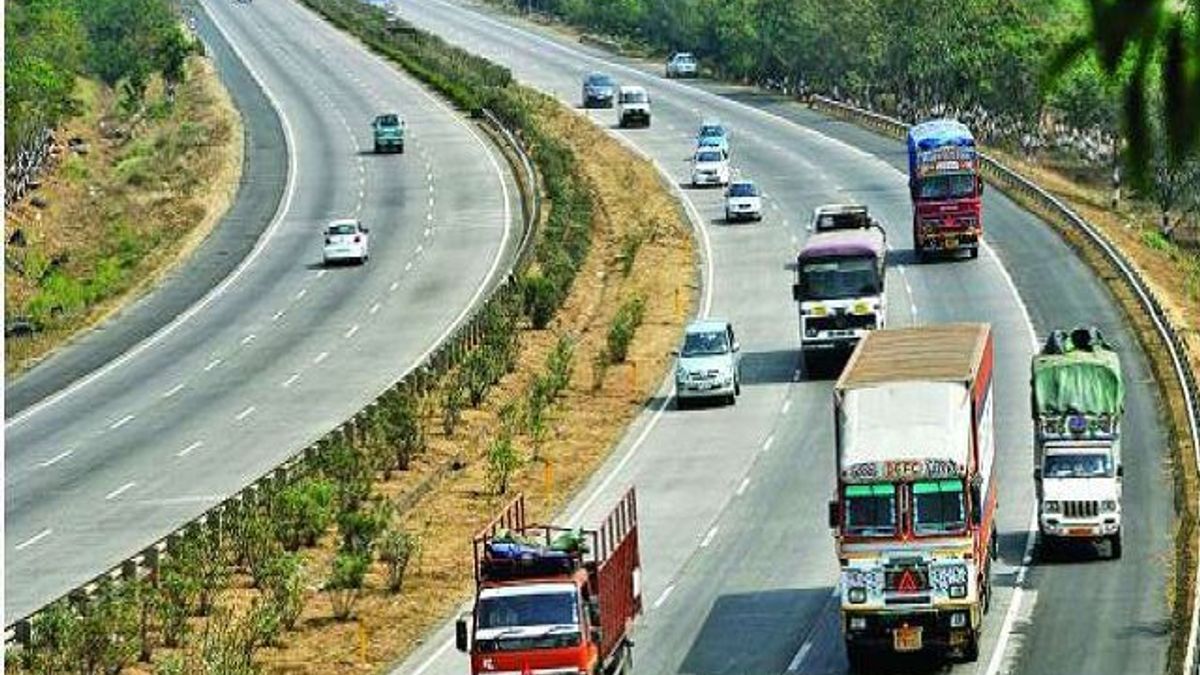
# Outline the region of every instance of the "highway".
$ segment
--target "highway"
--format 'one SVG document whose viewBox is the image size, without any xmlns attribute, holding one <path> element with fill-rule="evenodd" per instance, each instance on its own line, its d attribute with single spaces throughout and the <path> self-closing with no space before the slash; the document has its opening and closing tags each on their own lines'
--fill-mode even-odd
<svg viewBox="0 0 1200 675">
<path fill-rule="evenodd" d="M 416 363 L 461 321 L 500 275 L 519 238 L 517 194 L 503 159 L 471 123 L 308 11 L 291 2 L 236 3 L 206 0 L 199 30 L 220 63 L 239 57 L 279 111 L 288 164 L 280 207 L 259 240 L 225 280 L 199 294 L 203 299 L 117 358 L 6 419 L 5 494 L 5 619 L 7 624 L 131 555 L 250 482 L 354 413 Z M 363 267 L 323 268 L 320 230 L 331 217 L 359 216 L 371 230 L 370 261 Z M 409 137 L 405 155 L 372 155 L 371 118 L 382 111 L 399 111 L 408 119 Z"/>
<path fill-rule="evenodd" d="M 653 128 L 617 131 L 612 110 L 588 113 L 653 159 L 672 180 L 684 182 L 695 131 L 702 117 L 720 117 L 730 129 L 734 172 L 755 180 L 767 191 L 767 217 L 761 224 L 724 225 L 720 192 L 684 189 L 686 205 L 700 222 L 704 266 L 701 314 L 731 318 L 743 342 L 745 386 L 737 407 L 679 411 L 666 399 L 667 385 L 634 424 L 605 467 L 566 509 L 572 522 L 595 523 L 630 484 L 639 490 L 645 614 L 635 631 L 635 673 L 654 674 L 842 673 L 847 670 L 837 618 L 837 565 L 824 511 L 834 485 L 831 382 L 808 378 L 798 363 L 797 309 L 791 299 L 789 260 L 806 236 L 804 226 L 814 205 L 831 201 L 864 200 L 887 225 L 891 249 L 888 293 L 890 325 L 986 320 L 995 327 L 1000 558 L 995 569 L 995 592 L 978 663 L 954 665 L 953 673 L 1159 673 L 1165 666 L 1170 631 L 1166 601 L 1174 513 L 1165 433 L 1156 416 L 1156 392 L 1146 361 L 1107 291 L 1050 228 L 992 188 L 985 194 L 986 247 L 978 259 L 917 264 L 911 245 L 903 146 L 776 97 L 710 82 L 683 83 L 663 80 L 660 64 L 647 65 L 582 46 L 549 31 L 487 10 L 440 0 L 407 0 L 394 4 L 402 18 L 512 69 L 520 80 L 578 107 L 580 82 L 587 71 L 605 70 L 620 82 L 647 85 L 653 102 Z M 1033 548 L 1034 511 L 1028 377 L 1030 355 L 1048 329 L 1093 322 L 1122 348 L 1128 385 L 1128 409 L 1125 425 L 1125 554 L 1122 560 L 1039 561 Z M 465 657 L 453 652 L 451 629 L 445 625 L 395 672 L 422 675 L 470 672 Z M 929 672 L 935 665 L 899 662 L 897 672 Z"/>
</svg>

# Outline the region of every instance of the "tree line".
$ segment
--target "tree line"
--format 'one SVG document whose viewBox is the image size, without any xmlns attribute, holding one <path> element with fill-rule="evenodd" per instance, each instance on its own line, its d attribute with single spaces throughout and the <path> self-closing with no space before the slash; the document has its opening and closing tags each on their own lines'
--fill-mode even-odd
<svg viewBox="0 0 1200 675">
<path fill-rule="evenodd" d="M 5 113 L 6 163 L 23 147 L 27 138 L 78 113 L 81 106 L 75 96 L 77 77 L 92 77 L 119 91 L 126 106 L 135 109 L 141 104 L 152 76 L 158 74 L 168 83 L 182 81 L 186 58 L 192 50 L 192 43 L 180 23 L 180 15 L 172 0 L 5 0 Z"/>
</svg>

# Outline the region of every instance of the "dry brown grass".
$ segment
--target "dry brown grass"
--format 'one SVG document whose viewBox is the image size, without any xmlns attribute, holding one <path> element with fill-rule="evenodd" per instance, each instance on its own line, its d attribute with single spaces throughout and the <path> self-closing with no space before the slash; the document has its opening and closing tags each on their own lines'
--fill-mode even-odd
<svg viewBox="0 0 1200 675">
<path fill-rule="evenodd" d="M 337 544 L 329 534 L 318 548 L 305 552 L 312 588 L 296 630 L 284 635 L 279 646 L 260 651 L 258 659 L 266 671 L 280 673 L 373 673 L 409 654 L 422 638 L 471 594 L 470 539 L 505 498 L 487 493 L 485 441 L 495 435 L 502 406 L 522 398 L 531 379 L 543 371 L 546 357 L 562 334 L 576 339 L 573 379 L 552 412 L 549 436 L 534 459 L 528 437 L 514 439 L 525 460 L 512 481 L 511 491 L 525 491 L 534 519 L 549 519 L 588 479 L 659 384 L 696 293 L 692 238 L 678 205 L 667 195 L 654 168 L 631 154 L 581 116 L 555 104 L 538 116 L 549 131 L 572 146 L 596 203 L 591 248 L 565 303 L 548 330 L 523 329 L 517 369 L 495 386 L 479 410 L 466 410 L 453 438 L 444 437 L 436 410 L 430 410 L 425 426 L 430 447 L 413 461 L 410 469 L 376 485 L 375 492 L 397 501 L 434 481 L 434 488 L 400 516 L 404 528 L 421 536 L 423 552 L 410 566 L 402 594 L 392 595 L 385 590 L 383 565 L 374 563 L 353 621 L 335 622 L 328 599 L 315 589 L 328 569 Z M 630 349 L 630 365 L 609 367 L 599 388 L 593 388 L 592 362 L 604 347 L 607 328 L 621 300 L 634 293 L 646 297 L 646 315 Z M 627 277 L 622 272 L 623 242 L 635 232 L 646 236 Z M 244 608 L 255 592 L 243 581 L 236 590 L 223 594 L 222 604 Z M 466 461 L 462 470 L 446 471 L 452 460 Z"/>
<path fill-rule="evenodd" d="M 37 296 L 68 301 L 70 308 L 45 315 L 45 329 L 32 338 L 7 338 L 5 372 L 10 376 L 25 369 L 71 339 L 76 333 L 94 326 L 135 299 L 193 251 L 218 222 L 234 196 L 241 173 L 243 140 L 240 118 L 208 59 L 192 58 L 188 65 L 186 82 L 178 87 L 175 106 L 163 115 L 143 114 L 134 122 L 121 120 L 113 92 L 92 81 L 80 80 L 79 93 L 86 112 L 58 132 L 59 141 L 78 136 L 90 146 L 87 155 L 75 155 L 59 147 L 59 159 L 36 194 L 48 200 L 47 208 L 37 209 L 27 199 L 6 212 L 5 240 L 19 229 L 27 240 L 26 246 L 6 246 L 5 291 L 6 317 L 36 314 Z M 48 278 L 55 273 L 88 292 L 82 303 L 78 292 L 48 292 Z M 128 138 L 106 138 L 101 132 L 101 122 L 132 130 Z M 161 82 L 153 83 L 147 98 L 152 108 L 161 97 Z"/>
</svg>

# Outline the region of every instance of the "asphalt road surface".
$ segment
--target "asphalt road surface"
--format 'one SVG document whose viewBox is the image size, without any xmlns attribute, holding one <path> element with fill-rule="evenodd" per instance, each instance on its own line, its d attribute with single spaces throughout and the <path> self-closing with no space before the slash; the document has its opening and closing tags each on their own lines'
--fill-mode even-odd
<svg viewBox="0 0 1200 675">
<path fill-rule="evenodd" d="M 310 12 L 291 2 L 234 3 L 204 0 L 212 25 L 201 28 L 215 51 L 227 40 L 279 109 L 290 160 L 281 210 L 241 265 L 199 303 L 121 357 L 6 420 L 5 525 L 6 624 L 112 566 L 245 485 L 350 416 L 412 366 L 461 320 L 498 276 L 519 237 L 517 196 L 502 157 L 469 122 Z M 321 227 L 333 217 L 359 216 L 371 230 L 370 261 L 362 267 L 323 268 Z M 373 156 L 370 120 L 383 111 L 399 111 L 408 119 L 409 137 L 405 154 Z"/>
<path fill-rule="evenodd" d="M 662 391 L 631 428 L 609 462 L 565 514 L 573 522 L 596 523 L 631 483 L 639 491 L 645 613 L 636 630 L 635 672 L 649 674 L 843 673 L 847 668 L 837 619 L 837 565 L 824 511 L 834 487 L 831 382 L 807 377 L 798 363 L 798 314 L 790 295 L 790 260 L 806 236 L 804 226 L 813 207 L 825 202 L 864 201 L 886 223 L 891 249 L 888 282 L 889 322 L 892 326 L 957 321 L 988 321 L 995 327 L 1000 559 L 995 568 L 996 591 L 977 664 L 896 663 L 896 672 L 1013 673 L 1160 673 L 1165 663 L 1169 633 L 1166 599 L 1173 515 L 1164 432 L 1156 417 L 1155 391 L 1147 365 L 1113 300 L 1088 270 L 1046 225 L 993 189 L 985 193 L 986 242 L 979 259 L 919 264 L 912 253 L 903 146 L 772 96 L 709 82 L 682 83 L 663 79 L 661 67 L 612 56 L 496 13 L 441 0 L 406 0 L 396 4 L 401 17 L 508 67 L 523 81 L 578 107 L 581 80 L 588 71 L 604 70 L 621 82 L 647 85 L 654 103 L 651 129 L 617 130 L 612 110 L 587 114 L 653 158 L 670 178 L 683 184 L 696 130 L 703 117 L 718 117 L 730 127 L 734 174 L 754 179 L 766 190 L 766 219 L 759 224 L 724 224 L 720 191 L 683 190 L 686 202 L 701 222 L 706 284 L 701 311 L 733 320 L 744 350 L 744 393 L 736 406 L 677 411 Z M 1121 346 L 1129 386 L 1125 438 L 1125 550 L 1123 560 L 1082 559 L 1043 563 L 1031 547 L 1034 512 L 1028 358 L 1047 330 L 1093 322 Z M 444 626 L 396 672 L 417 675 L 468 673 L 467 659 L 453 650 L 450 626 Z"/>
</svg>

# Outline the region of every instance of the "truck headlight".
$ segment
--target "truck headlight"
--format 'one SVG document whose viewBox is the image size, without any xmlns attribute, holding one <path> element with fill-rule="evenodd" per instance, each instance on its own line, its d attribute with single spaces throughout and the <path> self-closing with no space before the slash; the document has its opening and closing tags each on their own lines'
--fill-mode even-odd
<svg viewBox="0 0 1200 675">
<path fill-rule="evenodd" d="M 1058 514 L 1062 511 L 1060 502 L 1051 500 L 1049 501 L 1044 501 L 1042 505 L 1042 512 L 1049 514 Z"/>
<path fill-rule="evenodd" d="M 1117 501 L 1113 500 L 1106 500 L 1101 502 L 1101 511 L 1106 512 L 1112 513 L 1117 511 L 1119 506 Z"/>
<path fill-rule="evenodd" d="M 866 617 L 858 616 L 852 616 L 849 620 L 849 629 L 859 631 L 867 629 L 867 621 Z"/>
<path fill-rule="evenodd" d="M 862 587 L 855 587 L 849 589 L 847 594 L 849 602 L 853 604 L 861 604 L 866 602 L 866 595 L 867 597 L 866 589 Z"/>
</svg>

